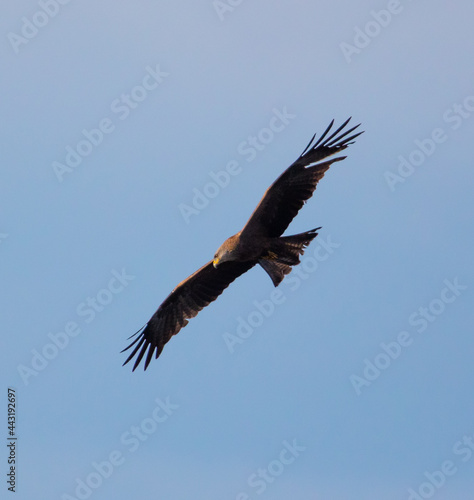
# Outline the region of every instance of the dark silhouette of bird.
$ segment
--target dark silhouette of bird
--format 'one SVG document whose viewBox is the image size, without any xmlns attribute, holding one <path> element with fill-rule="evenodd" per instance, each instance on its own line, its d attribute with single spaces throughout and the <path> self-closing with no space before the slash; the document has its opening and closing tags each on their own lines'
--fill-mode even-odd
<svg viewBox="0 0 474 500">
<path fill-rule="evenodd" d="M 362 132 L 353 133 L 361 124 L 345 130 L 350 118 L 328 137 L 334 123 L 334 119 L 319 139 L 314 135 L 303 152 L 293 164 L 285 170 L 267 190 L 260 202 L 241 231 L 227 239 L 219 248 L 212 259 L 189 277 L 177 285 L 167 298 L 162 303 L 146 325 L 131 337 L 137 337 L 122 352 L 132 349 L 124 365 L 137 355 L 133 368 L 134 371 L 146 354 L 144 367 L 145 371 L 153 357 L 158 358 L 165 344 L 187 324 L 189 319 L 195 317 L 198 312 L 215 300 L 236 278 L 258 264 L 269 274 L 274 286 L 278 286 L 283 279 L 299 261 L 304 250 L 317 235 L 318 228 L 302 233 L 290 236 L 281 236 L 290 223 L 304 204 L 312 195 L 319 181 L 332 164 L 347 158 L 342 156 L 322 161 L 346 149 Z"/>
</svg>

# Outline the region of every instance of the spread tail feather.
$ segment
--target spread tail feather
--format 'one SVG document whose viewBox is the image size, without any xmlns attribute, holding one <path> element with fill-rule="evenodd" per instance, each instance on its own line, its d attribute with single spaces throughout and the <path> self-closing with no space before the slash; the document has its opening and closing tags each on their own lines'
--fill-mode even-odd
<svg viewBox="0 0 474 500">
<path fill-rule="evenodd" d="M 285 276 L 291 272 L 292 266 L 296 265 L 300 263 L 300 255 L 304 255 L 304 250 L 317 235 L 317 231 L 320 227 L 309 231 L 295 235 L 277 238 L 272 244 L 270 249 L 266 255 L 259 259 L 259 263 L 262 267 L 269 275 L 275 287 L 278 286 Z"/>
</svg>

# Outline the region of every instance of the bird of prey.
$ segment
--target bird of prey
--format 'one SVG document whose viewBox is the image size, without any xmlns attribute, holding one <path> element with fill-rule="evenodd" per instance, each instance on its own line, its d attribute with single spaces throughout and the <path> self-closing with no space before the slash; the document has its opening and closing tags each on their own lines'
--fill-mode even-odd
<svg viewBox="0 0 474 500">
<path fill-rule="evenodd" d="M 350 118 L 328 137 L 334 123 L 334 119 L 319 139 L 314 135 L 303 152 L 293 164 L 283 172 L 267 190 L 260 202 L 241 231 L 227 239 L 218 249 L 212 259 L 182 282 L 177 285 L 155 312 L 147 324 L 131 337 L 136 337 L 131 344 L 121 352 L 133 348 L 124 365 L 137 355 L 133 368 L 133 372 L 146 354 L 144 368 L 146 370 L 153 356 L 157 358 L 161 353 L 165 344 L 187 324 L 189 319 L 195 317 L 198 312 L 215 300 L 231 282 L 257 264 L 267 272 L 276 288 L 293 267 L 298 264 L 306 246 L 316 237 L 318 228 L 302 233 L 290 236 L 281 236 L 307 200 L 312 196 L 318 182 L 333 163 L 345 159 L 344 155 L 325 161 L 321 161 L 346 149 L 362 132 L 353 133 L 360 125 L 344 130 Z"/>
</svg>

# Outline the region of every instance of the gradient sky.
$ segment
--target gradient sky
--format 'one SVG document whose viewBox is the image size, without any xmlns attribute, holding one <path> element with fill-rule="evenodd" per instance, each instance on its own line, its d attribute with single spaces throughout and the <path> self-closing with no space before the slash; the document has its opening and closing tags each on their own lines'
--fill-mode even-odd
<svg viewBox="0 0 474 500">
<path fill-rule="evenodd" d="M 406 499 L 467 500 L 474 490 L 473 210 L 474 71 L 472 65 L 474 3 L 462 0 L 451 6 L 442 0 L 360 1 L 205 1 L 159 2 L 22 0 L 3 4 L 0 22 L 2 66 L 0 99 L 2 158 L 0 252 L 2 307 L 2 433 L 6 437 L 7 387 L 17 393 L 17 499 L 270 500 L 391 500 Z M 333 117 L 339 125 L 349 116 L 366 131 L 347 151 L 347 160 L 333 165 L 286 234 L 322 227 L 299 266 L 275 291 L 269 277 L 258 267 L 239 279 L 173 339 L 146 372 L 122 366 L 127 338 L 145 323 L 176 284 L 209 260 L 223 240 L 241 228 L 268 186 L 299 155 L 314 132 L 321 133 Z M 279 113 L 286 117 L 272 134 L 265 130 Z M 3 478 L 7 471 L 6 447 L 0 460 Z M 230 349 L 225 340 L 240 335 Z"/>
</svg>

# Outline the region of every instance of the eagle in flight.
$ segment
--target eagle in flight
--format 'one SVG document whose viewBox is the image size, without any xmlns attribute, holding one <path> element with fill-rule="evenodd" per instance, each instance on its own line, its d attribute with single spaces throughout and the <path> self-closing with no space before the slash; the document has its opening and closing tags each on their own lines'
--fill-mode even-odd
<svg viewBox="0 0 474 500">
<path fill-rule="evenodd" d="M 267 190 L 260 202 L 241 231 L 227 239 L 218 249 L 211 260 L 175 287 L 153 315 L 147 324 L 131 337 L 136 337 L 131 344 L 121 352 L 132 349 L 124 365 L 137 355 L 133 368 L 133 372 L 145 356 L 144 370 L 146 370 L 153 356 L 157 358 L 161 353 L 165 344 L 187 324 L 189 319 L 195 317 L 198 312 L 215 300 L 236 278 L 258 264 L 267 272 L 276 288 L 293 267 L 300 263 L 300 257 L 306 247 L 317 235 L 318 228 L 291 236 L 281 236 L 306 201 L 312 196 L 318 182 L 333 163 L 347 158 L 343 155 L 326 161 L 323 160 L 346 149 L 362 132 L 353 133 L 360 125 L 344 130 L 350 118 L 328 137 L 334 123 L 334 119 L 319 139 L 315 141 L 316 133 L 303 152 L 293 164 L 283 172 Z"/>
</svg>

